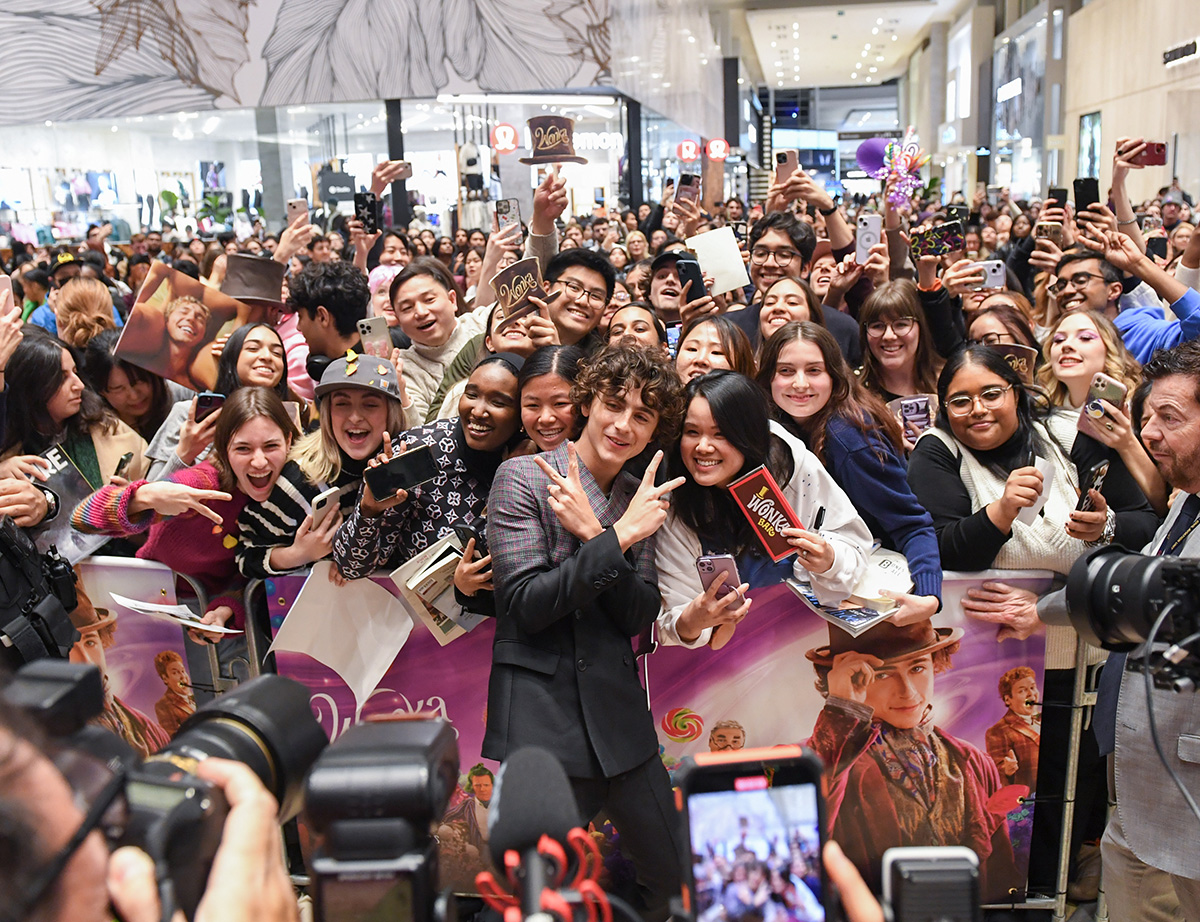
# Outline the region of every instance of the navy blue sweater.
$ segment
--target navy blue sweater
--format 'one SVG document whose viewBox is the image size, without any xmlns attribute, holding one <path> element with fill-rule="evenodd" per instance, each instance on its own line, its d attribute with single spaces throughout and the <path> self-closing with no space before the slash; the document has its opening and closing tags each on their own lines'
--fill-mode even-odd
<svg viewBox="0 0 1200 922">
<path fill-rule="evenodd" d="M 865 433 L 841 417 L 833 417 L 828 423 L 824 451 L 826 468 L 849 497 L 875 538 L 886 548 L 900 551 L 906 558 L 914 584 L 913 594 L 941 597 L 942 571 L 938 542 L 931 516 L 916 498 L 908 484 L 905 464 L 883 437 L 874 433 Z"/>
</svg>

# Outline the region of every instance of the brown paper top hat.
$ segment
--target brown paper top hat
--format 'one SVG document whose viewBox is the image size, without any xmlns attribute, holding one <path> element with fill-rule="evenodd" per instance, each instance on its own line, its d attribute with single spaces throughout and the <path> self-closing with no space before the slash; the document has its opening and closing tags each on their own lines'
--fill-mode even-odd
<svg viewBox="0 0 1200 922">
<path fill-rule="evenodd" d="M 835 657 L 842 653 L 853 652 L 874 656 L 887 663 L 895 663 L 942 649 L 960 641 L 965 631 L 961 628 L 935 628 L 926 620 L 912 625 L 899 627 L 888 621 L 881 622 L 857 637 L 833 624 L 829 625 L 830 643 L 826 646 L 811 649 L 806 652 L 806 658 L 819 665 L 831 665 Z"/>
<path fill-rule="evenodd" d="M 538 116 L 528 119 L 527 123 L 530 136 L 531 156 L 519 159 L 522 164 L 544 164 L 561 162 L 588 163 L 587 159 L 576 155 L 573 145 L 574 119 L 562 116 Z"/>
<path fill-rule="evenodd" d="M 1038 350 L 1024 344 L 1015 343 L 1011 344 L 997 344 L 988 346 L 1002 356 L 1005 360 L 1020 376 L 1024 384 L 1028 386 L 1033 385 L 1037 359 L 1039 355 Z"/>
<path fill-rule="evenodd" d="M 233 254 L 226 257 L 226 274 L 220 288 L 223 294 L 249 305 L 277 305 L 281 303 L 282 285 L 286 270 L 285 265 L 273 259 L 240 254 Z"/>
<path fill-rule="evenodd" d="M 519 318 L 539 310 L 530 300 L 531 296 L 536 297 L 548 304 L 556 300 L 561 293 L 547 294 L 543 286 L 538 260 L 534 257 L 528 257 L 515 263 L 493 276 L 490 282 L 497 298 L 497 309 L 500 315 L 496 320 L 494 330 L 498 332 Z"/>
</svg>

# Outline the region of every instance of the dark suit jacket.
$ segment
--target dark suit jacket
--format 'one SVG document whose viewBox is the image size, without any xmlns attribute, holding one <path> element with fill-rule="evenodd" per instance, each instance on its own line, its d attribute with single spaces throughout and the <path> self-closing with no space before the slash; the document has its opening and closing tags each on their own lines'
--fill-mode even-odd
<svg viewBox="0 0 1200 922">
<path fill-rule="evenodd" d="M 1020 784 L 1028 786 L 1032 792 L 1036 789 L 1040 735 L 1039 730 L 1032 727 L 1020 717 L 1008 711 L 1002 719 L 985 731 L 985 743 L 989 754 L 996 763 L 1006 784 Z M 1001 764 L 1011 750 L 1018 761 L 1018 770 L 1010 776 L 1005 776 Z"/>
<path fill-rule="evenodd" d="M 483 756 L 501 761 L 515 748 L 536 744 L 554 753 L 572 777 L 611 777 L 640 765 L 658 752 L 658 742 L 640 681 L 631 639 L 653 623 L 660 609 L 651 542 L 642 542 L 623 555 L 611 525 L 624 513 L 639 481 L 623 472 L 606 498 L 581 462 L 581 482 L 605 532 L 584 544 L 567 532 L 548 503 L 548 478 L 529 456 L 510 459 L 497 470 L 489 499 L 488 535 L 493 564 L 497 617 Z M 567 473 L 566 444 L 544 457 L 560 472 Z"/>
</svg>

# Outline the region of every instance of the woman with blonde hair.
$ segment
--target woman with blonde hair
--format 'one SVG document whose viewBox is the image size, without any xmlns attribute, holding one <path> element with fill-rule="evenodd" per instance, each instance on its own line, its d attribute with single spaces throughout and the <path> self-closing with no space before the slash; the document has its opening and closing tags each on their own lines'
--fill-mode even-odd
<svg viewBox="0 0 1200 922">
<path fill-rule="evenodd" d="M 1128 401 L 1141 382 L 1141 366 L 1125 346 L 1119 332 L 1107 317 L 1095 311 L 1074 311 L 1060 316 L 1050 327 L 1043 341 L 1043 350 L 1046 361 L 1035 375 L 1056 412 L 1076 417 L 1086 403 L 1091 424 L 1086 427 L 1087 434 L 1109 448 L 1115 456 L 1109 460 L 1127 469 L 1159 514 L 1165 514 L 1168 491 L 1166 483 L 1134 432 Z M 1088 393 L 1097 374 L 1103 374 L 1115 380 L 1125 388 L 1126 398 L 1118 402 L 1088 400 Z"/>
<path fill-rule="evenodd" d="M 54 307 L 58 336 L 64 342 L 77 348 L 83 348 L 95 336 L 103 331 L 117 329 L 113 317 L 113 303 L 111 294 L 103 282 L 95 279 L 77 278 L 67 282 L 58 294 Z"/>
<path fill-rule="evenodd" d="M 649 258 L 649 244 L 646 235 L 640 230 L 630 232 L 625 241 L 625 246 L 629 259 L 629 265 L 633 264 Z"/>
</svg>

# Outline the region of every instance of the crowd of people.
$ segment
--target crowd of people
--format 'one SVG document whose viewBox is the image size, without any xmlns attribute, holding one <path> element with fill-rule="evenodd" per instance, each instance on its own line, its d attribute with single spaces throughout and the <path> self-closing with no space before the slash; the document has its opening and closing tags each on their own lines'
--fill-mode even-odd
<svg viewBox="0 0 1200 922">
<path fill-rule="evenodd" d="M 165 241 L 158 231 L 135 235 L 130 250 L 108 246 L 106 225 L 90 228 L 85 245 L 17 251 L 9 268 L 14 298 L 0 303 L 0 511 L 27 528 L 62 515 L 79 531 L 120 539 L 105 550 L 163 562 L 205 589 L 204 625 L 243 625 L 245 584 L 333 559 L 332 580 L 352 580 L 401 565 L 461 524 L 478 528 L 453 578 L 457 603 L 496 622 L 483 757 L 498 761 L 525 744 L 549 748 L 567 768 L 585 821 L 604 809 L 636 868 L 647 918 L 662 918 L 679 882 L 672 793 L 635 663 L 645 635 L 689 648 L 719 647 L 753 610 L 749 591 L 795 576 L 831 605 L 851 594 L 876 544 L 904 555 L 913 589 L 895 595 L 894 630 L 921 636 L 901 663 L 834 649 L 817 662 L 826 723 L 856 723 L 929 759 L 957 746 L 902 703 L 906 663 L 930 674 L 948 667 L 951 640 L 927 627 L 941 607 L 942 571 L 1046 569 L 1063 577 L 1088 549 L 1114 542 L 1152 551 L 1180 514 L 1174 493 L 1195 491 L 1197 393 L 1162 388 L 1178 376 L 1200 376 L 1200 246 L 1187 193 L 1175 187 L 1135 206 L 1124 190 L 1143 143 L 1118 140 L 1108 201 L 1077 212 L 1067 200 L 954 195 L 947 205 L 917 197 L 897 206 L 889 190 L 860 203 L 840 203 L 802 169 L 773 184 L 765 201 L 700 203 L 673 197 L 617 215 L 568 217 L 565 181 L 552 169 L 536 191 L 528 227 L 458 230 L 449 238 L 420 227 L 368 233 L 354 220 L 337 220 L 324 235 L 302 214 L 277 235 Z M 203 417 L 195 394 L 112 354 L 140 284 L 156 260 L 221 290 L 243 260 L 278 262 L 283 283 L 264 321 L 246 324 L 210 348 L 222 407 Z M 967 594 L 966 615 L 995 625 L 998 641 L 1046 631 L 1046 700 L 1068 700 L 1078 639 L 1044 598 L 995 578 Z M 714 918 L 785 918 L 804 919 L 805 862 L 763 859 L 731 862 Z M 775 564 L 726 488 L 758 466 L 769 470 L 806 527 L 783 530 L 796 554 Z M 731 225 L 751 279 L 745 290 L 693 292 L 677 271 L 687 236 Z M 1099 722 L 1083 748 L 1072 854 L 1104 831 L 1105 767 L 1113 733 Z M 521 256 L 537 259 L 548 297 L 531 299 L 535 312 L 506 323 L 489 280 Z M 428 449 L 437 475 L 419 487 L 375 496 L 364 472 L 415 449 Z M 61 445 L 95 491 L 72 510 L 41 486 L 50 447 Z M 829 767 L 879 779 L 903 814 L 912 792 L 878 745 Z M 943 256 L 912 256 L 912 235 L 950 220 L 964 221 L 963 250 Z M 732 554 L 741 582 L 733 592 L 701 584 L 697 557 Z M 885 233 L 861 263 L 856 257 L 856 219 L 881 213 Z M 357 321 L 385 318 L 391 355 L 367 354 Z M 1042 741 L 1065 749 L 1068 710 L 1045 710 Z M 930 394 L 928 429 L 888 404 Z M 1052 881 L 1058 838 L 1034 853 L 1031 876 Z M 897 820 L 898 844 L 943 844 L 932 831 Z M 971 750 L 982 779 L 1019 767 Z M 375 168 L 371 189 L 381 194 L 400 169 L 394 161 Z M 1101 400 L 1089 394 L 1097 374 L 1116 382 L 1121 396 Z M 314 522 L 313 501 L 336 487 L 337 509 Z M 1005 265 L 1001 287 L 988 287 L 981 260 Z M 960 817 L 983 794 L 958 788 Z M 1089 471 L 1107 462 L 1102 489 L 1087 489 Z M 1031 368 L 1013 362 L 1012 345 L 1031 348 Z M 1094 425 L 1076 426 L 1085 406 Z"/>
</svg>

